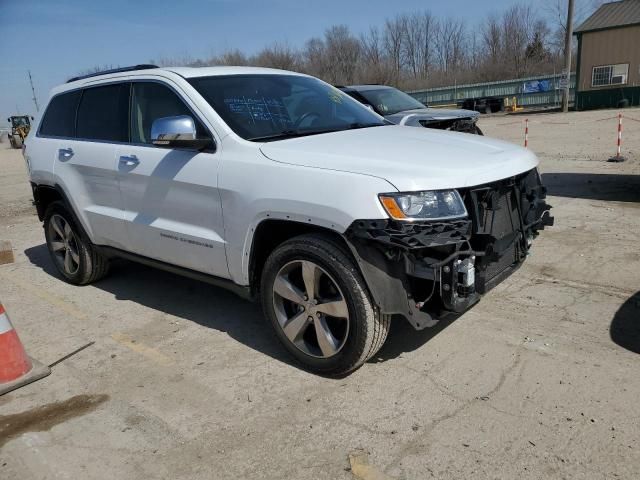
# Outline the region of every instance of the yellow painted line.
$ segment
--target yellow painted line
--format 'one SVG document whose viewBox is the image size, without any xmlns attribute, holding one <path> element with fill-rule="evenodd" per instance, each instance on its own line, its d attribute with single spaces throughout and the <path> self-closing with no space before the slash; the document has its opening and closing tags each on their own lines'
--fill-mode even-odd
<svg viewBox="0 0 640 480">
<path fill-rule="evenodd" d="M 64 313 L 76 319 L 84 322 L 89 319 L 88 315 L 74 306 L 71 302 L 48 292 L 44 289 L 16 279 L 4 272 L 0 271 L 0 277 L 10 282 L 29 295 L 36 297 L 53 306 Z M 112 334 L 112 338 L 117 342 L 135 352 L 140 354 L 161 365 L 165 366 L 173 364 L 173 360 L 155 349 L 151 347 L 138 342 L 133 339 L 128 335 L 121 333 Z"/>
<path fill-rule="evenodd" d="M 79 320 L 84 321 L 88 320 L 87 314 L 77 308 L 71 303 L 63 299 L 48 292 L 42 288 L 36 287 L 32 285 L 13 278 L 11 276 L 1 272 L 0 275 L 6 280 L 12 283 L 29 294 L 41 299 L 70 316 Z"/>
<path fill-rule="evenodd" d="M 174 363 L 171 358 L 168 357 L 157 350 L 149 346 L 135 340 L 129 335 L 122 333 L 116 333 L 111 336 L 113 340 L 135 352 L 140 354 L 160 365 L 167 366 Z"/>
</svg>

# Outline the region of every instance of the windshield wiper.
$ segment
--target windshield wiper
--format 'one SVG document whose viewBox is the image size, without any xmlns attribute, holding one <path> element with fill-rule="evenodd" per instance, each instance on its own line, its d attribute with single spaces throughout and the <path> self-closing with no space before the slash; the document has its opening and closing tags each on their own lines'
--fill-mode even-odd
<svg viewBox="0 0 640 480">
<path fill-rule="evenodd" d="M 386 124 L 384 123 L 351 123 L 348 128 L 351 129 L 357 129 L 375 127 L 379 126 L 383 126 Z"/>
<path fill-rule="evenodd" d="M 384 123 L 373 123 L 369 124 L 357 123 L 352 123 L 345 127 L 329 129 L 303 130 L 286 130 L 276 133 L 268 135 L 248 138 L 249 141 L 264 141 L 281 140 L 290 138 L 294 138 L 319 134 L 329 133 L 353 129 L 365 128 L 384 125 Z"/>
<path fill-rule="evenodd" d="M 299 137 L 307 134 L 306 132 L 302 132 L 294 130 L 286 130 L 273 134 L 248 138 L 247 140 L 252 141 L 264 141 L 282 139 Z"/>
</svg>

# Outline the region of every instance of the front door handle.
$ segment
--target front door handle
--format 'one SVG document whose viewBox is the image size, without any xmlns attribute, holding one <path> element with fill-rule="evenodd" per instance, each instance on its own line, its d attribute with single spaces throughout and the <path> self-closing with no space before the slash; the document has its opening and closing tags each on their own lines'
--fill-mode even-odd
<svg viewBox="0 0 640 480">
<path fill-rule="evenodd" d="M 139 164 L 140 163 L 138 159 L 135 155 L 123 155 L 125 156 L 120 156 L 119 160 L 120 164 L 122 164 L 128 166 L 135 166 Z"/>
<path fill-rule="evenodd" d="M 69 148 L 63 148 L 58 150 L 58 159 L 62 161 L 68 160 L 73 157 L 74 154 L 73 149 Z"/>
</svg>

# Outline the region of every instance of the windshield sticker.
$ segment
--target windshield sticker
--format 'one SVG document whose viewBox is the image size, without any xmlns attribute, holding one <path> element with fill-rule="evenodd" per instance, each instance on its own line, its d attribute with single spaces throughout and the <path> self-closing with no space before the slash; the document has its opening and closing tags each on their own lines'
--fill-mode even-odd
<svg viewBox="0 0 640 480">
<path fill-rule="evenodd" d="M 277 98 L 264 98 L 266 97 L 253 98 L 243 97 L 232 97 L 224 99 L 225 104 L 231 113 L 247 117 L 254 123 L 261 122 L 271 122 L 277 124 L 292 124 L 287 110 L 281 99 Z"/>
<path fill-rule="evenodd" d="M 341 104 L 343 99 L 343 95 L 340 91 L 336 90 L 332 90 L 328 91 L 328 96 L 331 101 L 337 104 Z"/>
</svg>

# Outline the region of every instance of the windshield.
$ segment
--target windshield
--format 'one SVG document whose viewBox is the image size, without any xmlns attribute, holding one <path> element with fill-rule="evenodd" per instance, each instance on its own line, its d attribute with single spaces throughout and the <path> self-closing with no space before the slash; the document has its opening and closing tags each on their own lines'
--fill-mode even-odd
<svg viewBox="0 0 640 480">
<path fill-rule="evenodd" d="M 367 102 L 383 115 L 391 115 L 403 111 L 426 108 L 424 105 L 409 95 L 392 87 L 380 88 L 368 90 L 359 90 L 358 92 L 365 98 Z"/>
<path fill-rule="evenodd" d="M 28 117 L 12 117 L 11 119 L 13 127 L 27 126 L 29 124 Z"/>
<path fill-rule="evenodd" d="M 200 93 L 236 134 L 247 140 L 258 141 L 274 140 L 350 129 L 385 125 L 384 120 L 339 90 L 315 78 L 290 75 L 265 75 L 243 75 L 203 77 L 190 79 L 190 83 Z"/>
</svg>

